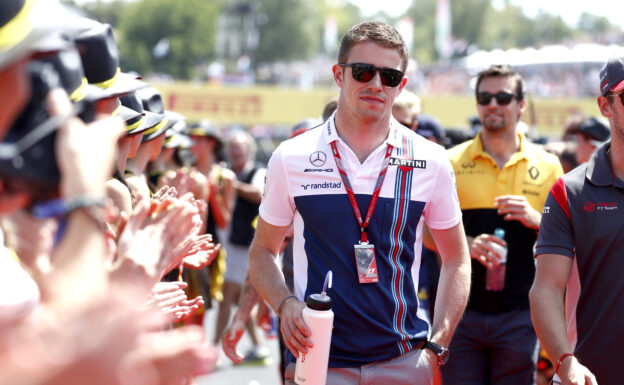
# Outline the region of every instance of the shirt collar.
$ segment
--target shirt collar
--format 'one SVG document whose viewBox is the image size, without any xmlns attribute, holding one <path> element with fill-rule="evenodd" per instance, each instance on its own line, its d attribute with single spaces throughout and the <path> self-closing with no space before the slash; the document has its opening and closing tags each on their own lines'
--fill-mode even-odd
<svg viewBox="0 0 624 385">
<path fill-rule="evenodd" d="M 527 151 L 527 147 L 530 145 L 524 134 L 520 133 L 517 133 L 519 140 L 519 147 L 517 151 L 511 157 L 507 164 L 510 165 L 524 159 L 529 160 L 530 156 L 530 152 Z M 476 158 L 481 157 L 492 159 L 494 161 L 490 154 L 489 154 L 484 150 L 483 143 L 481 139 L 481 133 L 478 133 L 475 137 L 470 147 L 469 154 L 471 160 L 475 160 Z"/>
<path fill-rule="evenodd" d="M 399 123 L 393 118 L 391 118 L 390 123 L 390 131 L 388 136 L 384 143 L 392 145 L 394 148 L 398 148 L 401 146 L 402 142 L 401 130 L 403 126 Z M 324 134 L 326 143 L 328 144 L 336 140 L 340 141 L 344 145 L 346 146 L 346 144 L 339 136 L 336 129 L 335 122 L 335 118 L 336 112 L 334 112 L 329 119 L 325 122 L 324 127 Z"/>
<path fill-rule="evenodd" d="M 608 153 L 612 143 L 609 141 L 597 150 L 591 157 L 587 163 L 586 172 L 586 176 L 587 180 L 594 185 L 603 187 L 610 186 L 614 186 L 620 188 L 624 188 L 624 182 L 616 177 L 611 164 Z"/>
</svg>

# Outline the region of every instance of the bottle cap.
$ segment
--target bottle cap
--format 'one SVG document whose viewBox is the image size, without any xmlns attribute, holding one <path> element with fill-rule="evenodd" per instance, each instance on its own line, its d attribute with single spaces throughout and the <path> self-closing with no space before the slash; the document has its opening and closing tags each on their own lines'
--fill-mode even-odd
<svg viewBox="0 0 624 385">
<path fill-rule="evenodd" d="M 505 230 L 501 228 L 496 228 L 494 231 L 494 235 L 499 238 L 504 239 L 505 235 Z"/>
<path fill-rule="evenodd" d="M 314 294 L 311 294 L 307 297 L 306 304 L 308 308 L 315 310 L 323 311 L 330 310 L 332 305 L 331 298 L 327 295 L 323 293 L 318 293 Z"/>
</svg>

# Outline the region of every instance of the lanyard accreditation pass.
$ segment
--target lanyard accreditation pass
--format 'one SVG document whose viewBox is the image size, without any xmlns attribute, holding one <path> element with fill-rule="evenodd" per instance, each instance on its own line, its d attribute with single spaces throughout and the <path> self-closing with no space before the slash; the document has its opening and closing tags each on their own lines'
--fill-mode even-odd
<svg viewBox="0 0 624 385">
<path fill-rule="evenodd" d="M 359 226 L 361 230 L 361 238 L 358 244 L 354 245 L 357 269 L 360 283 L 371 283 L 379 281 L 374 252 L 374 246 L 368 242 L 366 230 L 371 220 L 389 164 L 389 158 L 393 149 L 392 145 L 388 144 L 382 166 L 378 177 L 375 186 L 369 207 L 365 218 L 362 218 L 361 212 L 359 206 L 345 170 L 336 144 L 337 140 L 330 143 L 335 161 Z"/>
</svg>

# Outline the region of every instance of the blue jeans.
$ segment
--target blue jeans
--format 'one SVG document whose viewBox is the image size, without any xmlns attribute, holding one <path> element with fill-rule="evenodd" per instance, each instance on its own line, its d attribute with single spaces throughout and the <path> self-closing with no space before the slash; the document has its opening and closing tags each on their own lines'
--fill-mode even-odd
<svg viewBox="0 0 624 385">
<path fill-rule="evenodd" d="M 529 309 L 496 314 L 489 314 L 466 310 L 464 315 L 451 342 L 450 349 L 450 357 L 448 363 L 441 368 L 443 385 L 533 385 L 535 382 L 538 352 L 537 338 L 530 317 Z"/>
</svg>

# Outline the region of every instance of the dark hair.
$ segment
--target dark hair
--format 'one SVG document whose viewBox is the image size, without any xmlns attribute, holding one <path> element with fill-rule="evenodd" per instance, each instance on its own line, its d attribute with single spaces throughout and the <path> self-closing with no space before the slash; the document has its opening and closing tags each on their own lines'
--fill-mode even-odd
<svg viewBox="0 0 624 385">
<path fill-rule="evenodd" d="M 407 49 L 404 40 L 396 29 L 384 22 L 378 21 L 367 21 L 358 24 L 349 29 L 342 39 L 338 57 L 338 63 L 345 64 L 349 53 L 352 47 L 360 43 L 371 42 L 386 48 L 396 49 L 399 52 L 402 59 L 401 67 L 401 71 L 405 72 L 407 66 L 408 56 Z"/>
<path fill-rule="evenodd" d="M 322 114 L 322 120 L 325 121 L 330 117 L 337 108 L 338 102 L 337 98 L 336 97 L 332 97 L 326 104 L 323 109 Z"/>
<path fill-rule="evenodd" d="M 520 74 L 515 71 L 508 65 L 492 65 L 487 69 L 479 72 L 477 79 L 475 90 L 475 96 L 478 94 L 479 86 L 483 79 L 493 77 L 506 77 L 511 78 L 515 81 L 516 85 L 516 92 L 515 92 L 517 100 L 519 101 L 524 99 L 524 82 Z"/>
</svg>

